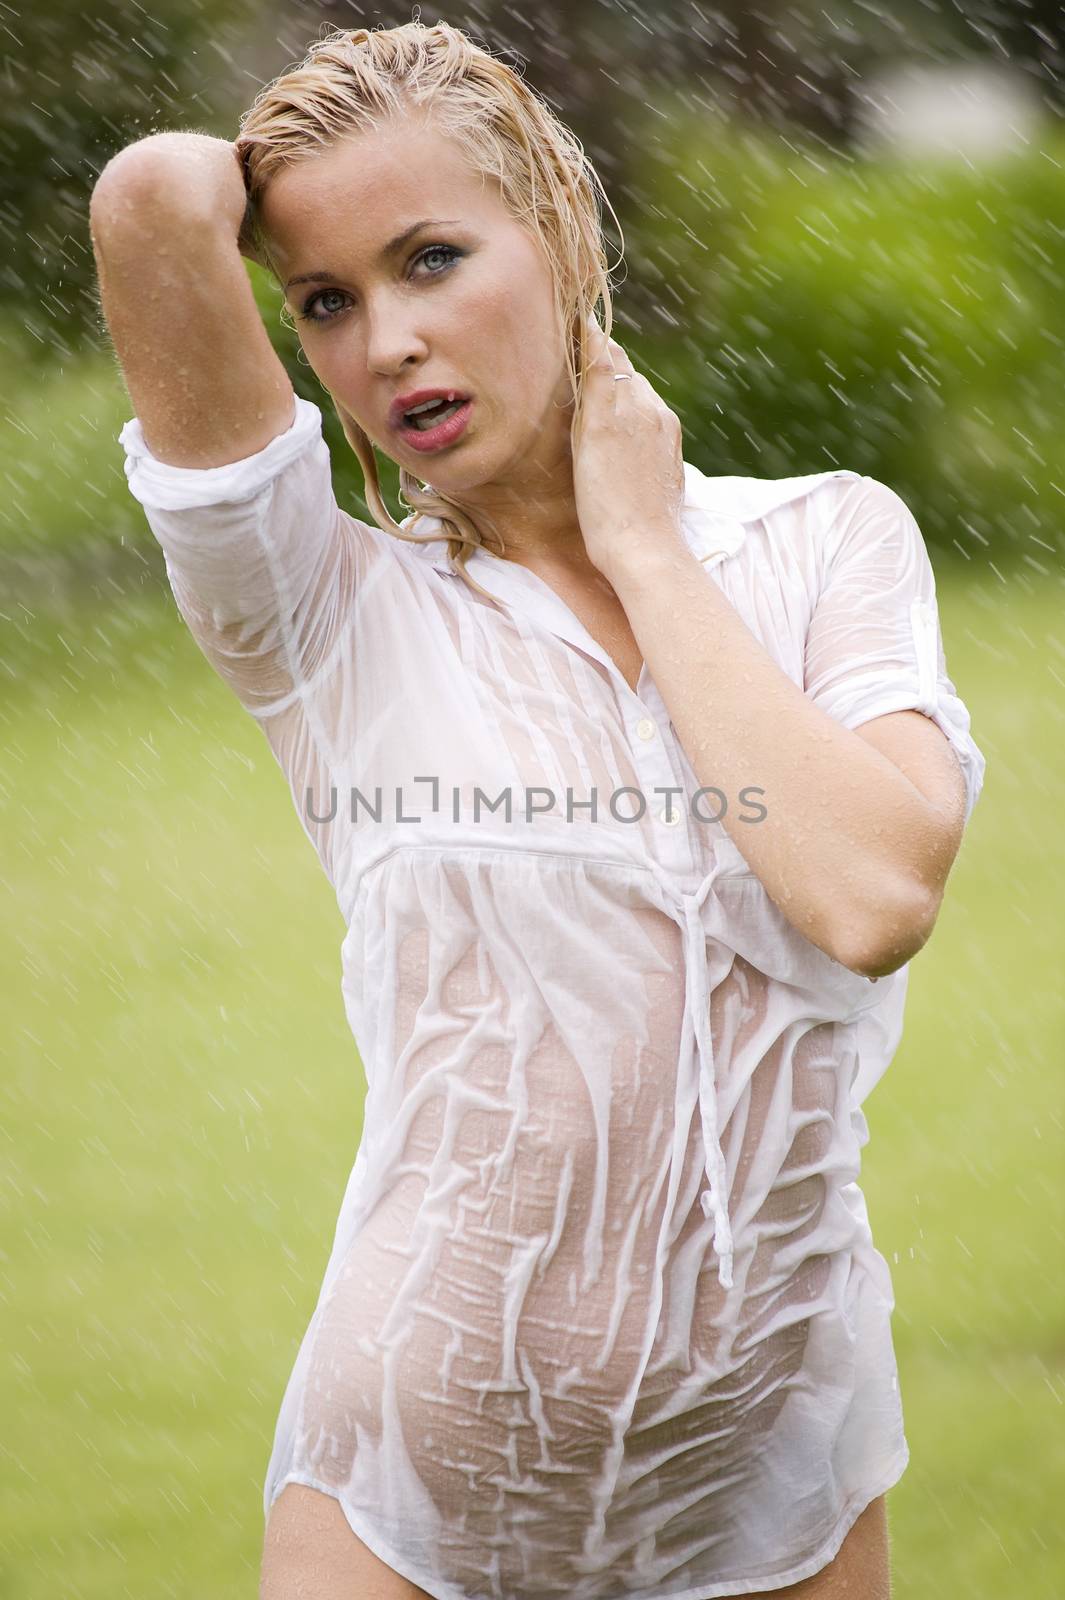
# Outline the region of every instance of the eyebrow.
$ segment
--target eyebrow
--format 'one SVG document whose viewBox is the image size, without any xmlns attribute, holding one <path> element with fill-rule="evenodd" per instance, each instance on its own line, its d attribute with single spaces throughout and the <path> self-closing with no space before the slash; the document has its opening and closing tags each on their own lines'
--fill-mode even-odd
<svg viewBox="0 0 1065 1600">
<path fill-rule="evenodd" d="M 381 254 L 386 257 L 395 253 L 416 234 L 423 229 L 431 227 L 446 227 L 459 225 L 456 219 L 424 219 L 412 225 L 388 242 Z M 325 270 L 317 270 L 290 278 L 285 285 L 285 291 L 296 285 L 309 282 L 337 283 L 341 281 L 337 276 Z"/>
</svg>

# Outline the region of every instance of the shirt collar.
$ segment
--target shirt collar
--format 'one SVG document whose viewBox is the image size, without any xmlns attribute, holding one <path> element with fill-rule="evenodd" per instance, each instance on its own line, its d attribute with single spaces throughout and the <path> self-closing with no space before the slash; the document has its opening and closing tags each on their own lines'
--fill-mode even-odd
<svg viewBox="0 0 1065 1600">
<path fill-rule="evenodd" d="M 835 478 L 856 478 L 861 475 L 846 468 L 777 479 L 764 479 L 740 476 L 707 476 L 692 464 L 684 462 L 684 493 L 680 521 L 687 544 L 703 566 L 710 569 L 739 552 L 746 539 L 749 527 L 783 505 L 809 492 L 824 480 Z M 450 563 L 446 540 L 442 533 L 436 538 L 423 538 L 407 546 L 444 576 L 457 576 Z M 439 518 L 425 516 L 414 531 L 424 536 L 441 527 Z M 474 551 L 466 565 L 482 560 L 496 561 L 502 559 L 484 551 Z M 415 521 L 413 513 L 400 524 L 405 530 Z"/>
</svg>

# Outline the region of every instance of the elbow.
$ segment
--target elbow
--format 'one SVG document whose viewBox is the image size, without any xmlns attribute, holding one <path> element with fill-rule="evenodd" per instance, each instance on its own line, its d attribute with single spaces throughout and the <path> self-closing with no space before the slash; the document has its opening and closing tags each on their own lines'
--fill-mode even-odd
<svg viewBox="0 0 1065 1600">
<path fill-rule="evenodd" d="M 869 901 L 851 915 L 838 940 L 836 959 L 851 971 L 870 979 L 888 976 L 900 969 L 922 949 L 930 937 L 938 915 L 942 895 L 933 893 L 924 885 L 915 885 L 894 896 L 884 893 L 875 902 Z"/>
<path fill-rule="evenodd" d="M 143 214 L 150 211 L 165 218 L 171 217 L 187 195 L 196 193 L 188 177 L 188 157 L 183 152 L 181 133 L 160 131 L 134 141 L 111 156 L 97 177 L 89 196 L 89 220 L 98 228 L 133 218 L 139 222 Z"/>
</svg>

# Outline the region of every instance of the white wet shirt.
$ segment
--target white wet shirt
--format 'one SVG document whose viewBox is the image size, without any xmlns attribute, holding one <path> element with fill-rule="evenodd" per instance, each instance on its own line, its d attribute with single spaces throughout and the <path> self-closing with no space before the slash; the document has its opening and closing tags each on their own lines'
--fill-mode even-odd
<svg viewBox="0 0 1065 1600">
<path fill-rule="evenodd" d="M 899 1480 L 908 1459 L 890 1327 L 894 1291 L 857 1180 L 868 1128 L 860 1105 L 889 1065 L 900 1036 L 907 969 L 872 981 L 835 962 L 788 924 L 719 821 L 722 800 L 700 789 L 646 666 L 634 691 L 551 586 L 524 567 L 478 550 L 467 569 L 500 603 L 483 599 L 451 569 L 445 540 L 410 545 L 338 508 L 317 406 L 297 397 L 294 424 L 253 457 L 215 468 L 178 468 L 152 459 L 136 418 L 121 430 L 128 481 L 164 551 L 173 596 L 202 651 L 262 727 L 343 913 L 342 994 L 367 1078 L 364 1126 L 317 1304 L 283 1398 L 264 1491 L 266 1510 L 289 1481 L 335 1495 L 354 1531 L 386 1564 L 440 1600 L 704 1600 L 790 1585 L 827 1565 L 865 1504 Z M 966 709 L 946 674 L 932 571 L 916 521 L 890 487 L 846 469 L 778 480 L 706 476 L 687 464 L 683 531 L 697 557 L 780 668 L 847 728 L 907 707 L 935 719 L 962 763 L 970 815 L 985 773 Z M 743 817 L 760 816 L 757 796 L 724 798 Z"/>
</svg>

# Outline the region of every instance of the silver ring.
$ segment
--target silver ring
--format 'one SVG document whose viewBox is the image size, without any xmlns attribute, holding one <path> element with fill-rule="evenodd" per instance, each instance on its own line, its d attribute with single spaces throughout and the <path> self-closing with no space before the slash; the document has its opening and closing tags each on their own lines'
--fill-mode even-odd
<svg viewBox="0 0 1065 1600">
<path fill-rule="evenodd" d="M 613 375 L 614 381 L 619 381 L 630 380 L 633 375 L 628 373 L 616 374 Z"/>
</svg>

